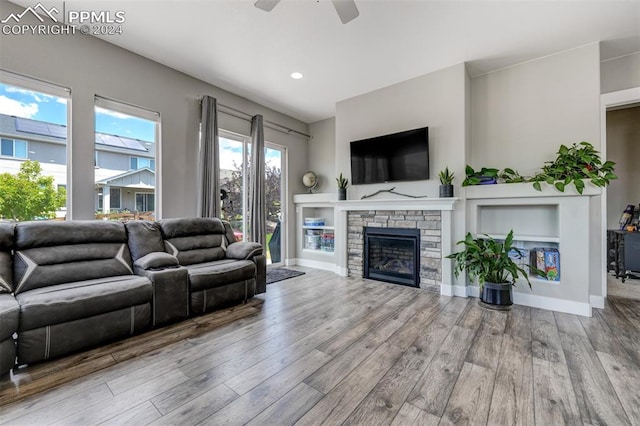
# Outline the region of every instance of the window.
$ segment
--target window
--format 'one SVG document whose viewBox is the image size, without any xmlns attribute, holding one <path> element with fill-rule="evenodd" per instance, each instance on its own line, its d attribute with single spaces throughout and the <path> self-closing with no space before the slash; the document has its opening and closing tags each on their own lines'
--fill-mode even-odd
<svg viewBox="0 0 640 426">
<path fill-rule="evenodd" d="M 23 159 L 27 159 L 27 142 L 22 140 L 7 139 L 3 138 L 1 140 L 0 155 L 5 156 Z"/>
<path fill-rule="evenodd" d="M 147 212 L 156 210 L 154 205 L 155 203 L 154 197 L 155 198 L 153 193 L 136 193 L 136 210 L 139 212 Z"/>
<path fill-rule="evenodd" d="M 130 169 L 135 170 L 143 168 L 148 168 L 152 170 L 155 170 L 155 160 L 149 158 L 135 157 L 131 157 L 130 162 Z"/>
<path fill-rule="evenodd" d="M 98 218 L 107 213 L 110 219 L 128 220 L 130 216 L 129 212 L 146 212 L 145 218 L 157 218 L 156 200 L 158 177 L 156 170 L 157 149 L 159 134 L 160 117 L 158 113 L 120 102 L 95 96 L 95 148 L 96 155 L 95 182 L 98 188 L 96 202 L 96 213 Z"/>
<path fill-rule="evenodd" d="M 20 192 L 0 190 L 6 197 L 0 209 L 0 219 L 27 220 L 62 219 L 70 217 L 66 187 L 68 180 L 70 165 L 67 160 L 67 144 L 69 125 L 70 89 L 0 70 L 0 98 L 3 107 L 0 116 L 0 173 L 6 173 L 11 176 L 5 183 L 10 186 L 22 188 Z M 51 178 L 51 182 L 44 185 L 37 183 L 40 177 Z M 20 174 L 21 170 L 28 172 Z"/>
<path fill-rule="evenodd" d="M 121 209 L 121 192 L 120 188 L 114 187 L 110 187 L 108 192 L 109 192 L 110 199 L 109 206 L 109 210 L 117 210 Z M 105 188 L 98 188 L 98 210 L 104 210 L 104 198 Z"/>
</svg>

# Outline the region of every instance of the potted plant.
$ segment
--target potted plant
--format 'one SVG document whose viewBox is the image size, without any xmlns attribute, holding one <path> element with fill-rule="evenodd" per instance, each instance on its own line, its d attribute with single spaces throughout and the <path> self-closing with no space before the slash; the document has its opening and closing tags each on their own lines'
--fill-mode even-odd
<svg viewBox="0 0 640 426">
<path fill-rule="evenodd" d="M 512 304 L 512 288 L 515 284 L 517 278 L 523 277 L 531 289 L 531 284 L 527 272 L 514 261 L 522 257 L 522 252 L 516 248 L 512 246 L 513 238 L 513 231 L 511 230 L 503 242 L 495 240 L 487 235 L 475 238 L 469 232 L 464 239 L 456 244 L 464 246 L 464 250 L 445 256 L 455 261 L 454 272 L 457 278 L 462 270 L 466 270 L 471 279 L 477 279 L 480 287 L 480 299 L 486 306 L 498 309 L 508 309 Z M 531 270 L 537 273 L 537 269 L 529 266 Z"/>
<path fill-rule="evenodd" d="M 338 200 L 346 200 L 347 198 L 346 190 L 348 186 L 348 179 L 344 177 L 342 173 L 340 173 L 339 177 L 336 178 L 337 183 L 338 187 Z"/>
<path fill-rule="evenodd" d="M 448 198 L 453 197 L 453 187 L 452 183 L 454 179 L 454 173 L 449 171 L 447 166 L 445 169 L 439 172 L 439 178 L 441 184 L 439 188 L 439 198 Z"/>
<path fill-rule="evenodd" d="M 465 171 L 466 176 L 461 186 L 477 185 L 492 184 L 497 184 L 498 173 L 498 169 L 482 167 L 479 171 L 475 171 L 471 166 L 467 165 Z"/>
<path fill-rule="evenodd" d="M 598 152 L 590 143 L 583 141 L 578 144 L 574 144 L 570 147 L 561 145 L 557 154 L 557 158 L 552 162 L 547 162 L 543 169 L 530 179 L 535 189 L 541 192 L 541 182 L 545 182 L 550 185 L 554 185 L 557 190 L 564 192 L 565 187 L 573 183 L 578 193 L 582 195 L 584 188 L 584 183 L 583 179 L 588 179 L 596 186 L 603 187 L 609 184 L 610 180 L 618 179 L 614 172 L 615 162 L 607 161 L 602 163 Z"/>
</svg>

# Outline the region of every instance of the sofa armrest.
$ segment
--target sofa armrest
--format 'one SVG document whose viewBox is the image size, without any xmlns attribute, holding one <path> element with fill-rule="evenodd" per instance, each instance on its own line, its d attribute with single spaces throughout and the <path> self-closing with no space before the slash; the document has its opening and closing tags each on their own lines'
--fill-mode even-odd
<svg viewBox="0 0 640 426">
<path fill-rule="evenodd" d="M 177 268 L 179 265 L 178 259 L 176 257 L 169 254 L 165 252 L 152 252 L 138 259 L 134 262 L 134 266 L 136 270 L 161 270 L 169 268 Z"/>
<path fill-rule="evenodd" d="M 226 250 L 226 257 L 231 259 L 246 260 L 254 258 L 256 256 L 263 254 L 263 247 L 261 244 L 254 242 L 236 242 L 229 245 Z"/>
</svg>

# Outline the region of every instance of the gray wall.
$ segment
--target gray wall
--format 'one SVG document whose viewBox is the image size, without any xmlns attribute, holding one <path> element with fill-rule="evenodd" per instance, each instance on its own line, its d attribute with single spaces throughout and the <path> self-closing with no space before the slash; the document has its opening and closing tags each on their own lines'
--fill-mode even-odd
<svg viewBox="0 0 640 426">
<path fill-rule="evenodd" d="M 640 51 L 633 54 L 601 62 L 600 66 L 601 72 L 601 93 L 607 93 L 636 87 L 640 87 Z"/>
<path fill-rule="evenodd" d="M 607 155 L 608 159 L 616 162 L 616 173 L 620 179 L 611 182 L 607 191 L 607 215 L 608 229 L 618 229 L 620 216 L 626 205 L 633 204 L 637 209 L 640 201 L 640 106 L 617 110 L 607 112 L 606 122 L 607 142 Z"/>
<path fill-rule="evenodd" d="M 312 138 L 309 142 L 308 157 L 308 168 L 316 173 L 319 178 L 319 184 L 315 192 L 330 193 L 336 193 L 337 189 L 335 178 L 337 175 L 335 171 L 335 117 L 327 119 L 310 124 L 309 128 Z"/>
<path fill-rule="evenodd" d="M 525 63 L 473 78 L 471 87 L 472 121 L 471 165 L 477 168 L 483 166 L 501 168 L 508 166 L 519 170 L 521 174 L 528 175 L 540 168 L 545 162 L 555 159 L 555 153 L 560 145 L 583 141 L 588 141 L 598 148 L 600 144 L 599 103 L 599 44 L 590 45 Z"/>
<path fill-rule="evenodd" d="M 600 150 L 600 51 L 598 42 L 593 44 L 539 59 L 473 78 L 471 85 L 472 119 L 471 164 L 476 168 L 483 166 L 502 168 L 509 166 L 518 170 L 524 175 L 532 174 L 547 161 L 552 161 L 559 146 L 587 140 Z M 590 199 L 589 226 L 590 243 L 589 286 L 591 295 L 602 295 L 601 273 L 604 263 L 601 254 L 601 245 L 606 231 L 602 229 L 601 208 L 601 196 Z M 564 298 L 570 299 L 572 295 L 566 294 Z"/>
<path fill-rule="evenodd" d="M 429 128 L 430 180 L 349 186 L 348 199 L 358 199 L 363 195 L 372 193 L 380 189 L 395 187 L 397 192 L 419 196 L 438 197 L 439 180 L 438 172 L 448 166 L 457 176 L 455 192 L 457 197 L 462 194 L 459 186 L 463 179 L 468 150 L 469 136 L 469 76 L 463 63 L 337 103 L 336 107 L 335 174 L 343 173 L 350 177 L 350 141 L 362 139 L 425 126 Z M 463 199 L 456 207 L 453 217 L 453 241 L 463 240 L 465 227 L 465 207 Z M 450 254 L 445 246 L 445 254 Z"/>
<path fill-rule="evenodd" d="M 158 156 L 162 200 L 161 217 L 192 216 L 196 214 L 197 196 L 197 170 L 199 107 L 199 97 L 212 94 L 221 103 L 251 114 L 263 114 L 266 119 L 308 134 L 308 126 L 301 122 L 123 49 L 93 37 L 78 34 L 74 36 L 0 36 L 0 65 L 5 70 L 68 87 L 72 89 L 72 132 L 71 136 L 73 173 L 71 185 L 73 219 L 88 219 L 93 217 L 95 196 L 92 177 L 94 169 L 94 144 L 72 143 L 76 141 L 94 140 L 94 96 L 99 95 L 161 113 L 161 138 Z M 301 175 L 306 170 L 307 156 L 307 141 L 303 138 L 265 128 L 265 140 L 287 147 L 290 179 L 288 185 L 290 194 L 302 192 Z M 249 134 L 250 125 L 246 121 L 221 114 L 219 119 L 220 127 L 243 134 Z M 0 16 L 22 12 L 23 8 L 7 2 L 0 2 Z M 289 245 L 294 243 L 293 220 L 289 220 Z"/>
</svg>

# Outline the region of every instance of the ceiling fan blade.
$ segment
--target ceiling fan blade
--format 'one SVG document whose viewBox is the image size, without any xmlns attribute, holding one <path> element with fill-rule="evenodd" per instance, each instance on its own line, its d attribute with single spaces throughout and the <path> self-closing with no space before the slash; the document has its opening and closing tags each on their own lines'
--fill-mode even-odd
<svg viewBox="0 0 640 426">
<path fill-rule="evenodd" d="M 278 4 L 280 0 L 257 0 L 254 5 L 258 8 L 265 11 L 269 12 Z"/>
<path fill-rule="evenodd" d="M 343 24 L 347 23 L 359 16 L 359 12 L 354 1 L 355 0 L 331 0 L 334 6 L 339 17 Z"/>
</svg>

